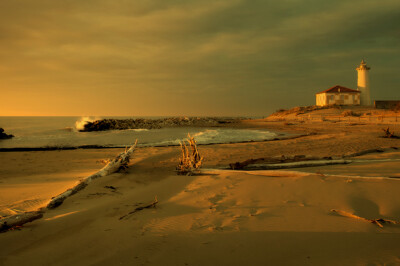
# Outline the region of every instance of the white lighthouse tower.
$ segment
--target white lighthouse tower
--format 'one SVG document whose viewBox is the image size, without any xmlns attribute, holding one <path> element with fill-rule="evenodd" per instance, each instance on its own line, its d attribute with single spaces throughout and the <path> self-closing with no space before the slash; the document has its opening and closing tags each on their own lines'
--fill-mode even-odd
<svg viewBox="0 0 400 266">
<path fill-rule="evenodd" d="M 365 61 L 363 60 L 362 60 L 360 65 L 356 69 L 358 73 L 358 75 L 357 90 L 361 92 L 360 105 L 365 106 L 370 106 L 371 104 L 370 91 L 369 78 L 369 74 L 368 72 L 371 68 L 367 66 Z"/>
</svg>

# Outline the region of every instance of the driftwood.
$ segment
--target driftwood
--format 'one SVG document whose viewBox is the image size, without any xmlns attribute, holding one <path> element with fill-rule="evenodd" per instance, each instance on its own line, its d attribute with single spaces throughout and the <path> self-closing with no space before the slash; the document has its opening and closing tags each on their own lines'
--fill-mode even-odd
<svg viewBox="0 0 400 266">
<path fill-rule="evenodd" d="M 190 175 L 197 174 L 199 173 L 203 158 L 199 153 L 197 148 L 195 139 L 188 134 L 188 137 L 186 141 L 180 142 L 181 152 L 182 150 L 182 155 L 180 159 L 179 164 L 176 168 L 177 173 L 180 175 Z M 186 144 L 187 141 L 187 146 Z"/>
<path fill-rule="evenodd" d="M 113 186 L 104 186 L 104 188 L 110 189 L 114 192 L 118 191 L 117 190 L 117 188 Z"/>
<path fill-rule="evenodd" d="M 308 157 L 308 158 L 304 155 L 296 155 L 293 157 L 287 157 L 283 155 L 280 157 L 267 157 L 263 158 L 251 159 L 241 162 L 238 162 L 229 164 L 230 168 L 233 170 L 239 170 L 243 169 L 249 165 L 256 164 L 269 164 L 278 163 L 293 162 L 310 160 L 313 158 Z"/>
<path fill-rule="evenodd" d="M 48 203 L 47 208 L 52 209 L 57 207 L 62 204 L 65 199 L 70 196 L 85 188 L 92 180 L 97 178 L 106 176 L 113 173 L 127 168 L 130 158 L 133 153 L 135 149 L 137 144 L 137 139 L 135 143 L 130 148 L 125 150 L 126 151 L 121 153 L 114 159 L 108 161 L 107 165 L 100 170 L 96 173 L 82 180 L 79 184 L 72 188 L 55 197 Z"/>
<path fill-rule="evenodd" d="M 20 214 L 11 216 L 0 220 L 0 232 L 4 232 L 14 228 L 17 228 L 21 226 L 26 223 L 31 222 L 35 220 L 43 217 L 43 211 L 33 211 L 31 212 L 27 212 Z"/>
<path fill-rule="evenodd" d="M 389 126 L 387 129 L 382 129 L 385 133 L 384 139 L 385 138 L 393 138 L 398 139 L 399 137 L 395 135 L 394 136 L 394 132 L 390 132 Z"/>
<path fill-rule="evenodd" d="M 381 228 L 383 228 L 383 224 L 400 224 L 400 223 L 396 221 L 379 218 L 380 219 L 369 219 L 358 216 L 344 211 L 332 209 L 331 212 L 338 214 L 338 215 L 350 218 L 358 219 L 364 221 L 372 223 L 380 227 Z"/>
<path fill-rule="evenodd" d="M 304 155 L 295 155 L 297 156 L 289 157 L 283 156 L 279 157 L 275 157 L 252 159 L 241 162 L 230 164 L 230 168 L 234 170 L 258 170 L 281 169 L 307 167 L 328 165 L 339 164 L 347 164 L 352 162 L 350 160 L 338 159 L 334 159 L 331 157 L 322 157 L 324 158 L 316 157 L 307 157 Z"/>
<path fill-rule="evenodd" d="M 388 149 L 371 149 L 365 150 L 350 154 L 345 155 L 342 157 L 355 157 L 364 155 L 374 153 L 381 153 L 387 150 L 392 149 L 390 148 Z M 394 147 L 392 148 L 396 149 L 398 148 Z"/>
<path fill-rule="evenodd" d="M 135 149 L 137 144 L 137 139 L 134 144 L 128 149 L 121 153 L 114 159 L 108 161 L 107 165 L 100 170 L 96 173 L 80 181 L 77 185 L 55 197 L 50 201 L 46 207 L 48 209 L 52 209 L 57 207 L 62 204 L 65 199 L 83 189 L 94 179 L 108 175 L 113 173 L 127 168 L 131 157 Z M 40 211 L 27 212 L 7 217 L 0 220 L 0 232 L 4 232 L 13 228 L 17 228 L 21 226 L 26 223 L 31 222 L 37 219 L 42 218 L 45 209 L 41 209 Z M 110 186 L 106 187 L 111 189 L 116 190 L 115 187 Z"/>
<path fill-rule="evenodd" d="M 130 215 L 138 211 L 149 208 L 153 208 L 154 207 L 155 209 L 157 202 L 158 204 L 157 196 L 156 196 L 153 202 L 147 205 L 141 206 L 140 206 L 136 208 L 132 211 L 127 214 L 120 217 L 119 220 L 121 220 Z"/>
<path fill-rule="evenodd" d="M 244 170 L 265 170 L 284 169 L 295 168 L 312 167 L 329 165 L 342 164 L 348 164 L 352 162 L 351 160 L 338 159 L 336 160 L 319 160 L 311 161 L 291 162 L 287 163 L 265 164 L 252 164 L 245 167 L 244 166 Z"/>
</svg>

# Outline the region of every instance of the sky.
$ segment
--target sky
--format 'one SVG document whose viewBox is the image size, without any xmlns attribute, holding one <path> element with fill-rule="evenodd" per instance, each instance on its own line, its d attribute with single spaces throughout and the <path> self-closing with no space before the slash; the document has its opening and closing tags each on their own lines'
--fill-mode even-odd
<svg viewBox="0 0 400 266">
<path fill-rule="evenodd" d="M 265 116 L 278 109 L 315 104 L 315 93 L 337 85 L 356 89 L 357 73 L 355 69 L 363 58 L 370 67 L 371 94 L 372 100 L 400 100 L 400 0 L 166 0 L 1 0 L 0 8 L 0 115 L 54 115 L 77 116 L 85 115 L 134 116 L 186 115 L 193 116 Z"/>
</svg>

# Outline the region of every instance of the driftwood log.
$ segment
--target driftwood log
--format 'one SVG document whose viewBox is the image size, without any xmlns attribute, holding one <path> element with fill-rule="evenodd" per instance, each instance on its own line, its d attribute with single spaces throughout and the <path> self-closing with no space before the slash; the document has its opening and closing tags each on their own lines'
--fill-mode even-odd
<svg viewBox="0 0 400 266">
<path fill-rule="evenodd" d="M 329 165 L 342 164 L 348 164 L 352 162 L 351 160 L 338 159 L 336 160 L 317 160 L 313 161 L 311 160 L 307 161 L 293 162 L 286 163 L 266 164 L 252 164 L 245 167 L 244 166 L 244 170 L 267 170 L 286 169 L 295 168 L 312 167 Z"/>
<path fill-rule="evenodd" d="M 287 157 L 283 155 L 280 157 L 267 157 L 263 158 L 251 159 L 241 162 L 232 163 L 230 164 L 230 168 L 234 170 L 241 170 L 248 166 L 248 165 L 257 164 L 269 164 L 278 163 L 293 162 L 309 160 L 313 159 L 309 157 L 308 158 L 304 155 L 297 155 L 293 157 Z"/>
<path fill-rule="evenodd" d="M 133 153 L 135 149 L 137 144 L 137 139 L 134 144 L 128 149 L 121 153 L 114 159 L 108 161 L 107 165 L 100 170 L 96 173 L 82 180 L 79 184 L 55 197 L 48 203 L 47 208 L 52 209 L 57 207 L 62 204 L 65 199 L 70 196 L 85 188 L 92 180 L 97 178 L 106 176 L 115 172 L 126 169 L 130 160 L 130 158 Z"/>
<path fill-rule="evenodd" d="M 0 232 L 3 232 L 9 230 L 13 228 L 17 228 L 22 225 L 26 223 L 31 222 L 35 220 L 43 217 L 43 211 L 34 211 L 30 212 L 26 212 L 21 214 L 11 216 L 0 220 Z"/>
<path fill-rule="evenodd" d="M 96 173 L 80 181 L 77 185 L 70 189 L 51 199 L 47 206 L 39 211 L 27 212 L 7 217 L 0 220 L 0 232 L 2 232 L 21 226 L 26 223 L 31 222 L 35 220 L 43 217 L 43 214 L 46 208 L 49 209 L 53 209 L 57 207 L 63 203 L 66 198 L 72 195 L 85 188 L 92 180 L 97 178 L 106 176 L 113 173 L 127 168 L 132 155 L 135 149 L 137 144 L 137 139 L 134 144 L 128 149 L 121 153 L 114 159 L 107 161 L 107 165 L 100 170 Z"/>
<path fill-rule="evenodd" d="M 333 209 L 330 211 L 340 216 L 349 217 L 347 218 L 352 218 L 368 222 L 372 223 L 380 227 L 381 228 L 383 228 L 383 224 L 400 224 L 400 223 L 396 221 L 379 218 L 380 219 L 369 219 L 358 216 L 345 211 L 337 210 Z"/>
<path fill-rule="evenodd" d="M 341 158 L 323 157 L 307 157 L 304 155 L 296 155 L 292 157 L 280 156 L 282 157 L 272 157 L 253 159 L 247 160 L 242 162 L 238 162 L 230 164 L 230 168 L 234 170 L 259 170 L 282 169 L 308 167 L 328 165 L 339 164 L 347 164 L 352 162 Z"/>
</svg>

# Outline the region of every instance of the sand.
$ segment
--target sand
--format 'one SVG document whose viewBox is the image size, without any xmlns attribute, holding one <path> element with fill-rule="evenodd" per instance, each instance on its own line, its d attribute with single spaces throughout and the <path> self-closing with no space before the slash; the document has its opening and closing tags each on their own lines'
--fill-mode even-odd
<svg viewBox="0 0 400 266">
<path fill-rule="evenodd" d="M 0 169 L 0 216 L 5 216 L 23 211 L 32 211 L 46 204 L 50 198 L 64 191 L 83 178 L 98 170 L 102 165 L 99 160 L 115 157 L 116 151 L 109 149 L 107 150 L 80 150 L 79 152 L 69 151 L 44 151 L 22 152 L 6 152 L 0 153 L 1 168 Z"/>
<path fill-rule="evenodd" d="M 334 214 L 331 209 L 341 210 L 369 219 L 383 218 L 400 221 L 400 160 L 400 151 L 389 147 L 400 147 L 400 140 L 380 138 L 384 125 L 353 125 L 343 122 L 300 123 L 288 126 L 283 122 L 252 121 L 242 126 L 267 128 L 298 134 L 312 134 L 298 138 L 263 142 L 199 146 L 199 150 L 205 158 L 203 174 L 198 176 L 177 176 L 174 171 L 179 153 L 178 147 L 140 148 L 135 152 L 131 167 L 125 173 L 118 173 L 96 180 L 83 190 L 69 198 L 58 208 L 46 212 L 43 218 L 27 224 L 21 229 L 0 234 L 0 265 L 296 265 L 400 265 L 400 225 L 384 225 L 383 229 L 371 223 Z M 6 163 L 1 167 L 0 189 L 3 205 L 11 205 L 28 186 L 33 198 L 43 199 L 73 184 L 80 178 L 102 168 L 95 160 L 110 158 L 119 153 L 118 149 L 42 152 L 0 153 L 0 160 Z M 358 156 L 352 164 L 274 171 L 233 171 L 224 169 L 230 163 L 259 157 L 288 155 L 339 156 L 375 148 L 388 148 L 383 152 Z M 139 206 L 144 206 L 152 203 L 156 195 L 158 200 L 156 208 L 144 209 L 121 219 L 125 215 Z M 396 133 L 400 130 L 399 124 L 390 125 Z M 19 208 L 29 208 L 20 203 Z M 115 190 L 105 186 L 114 186 Z"/>
</svg>

